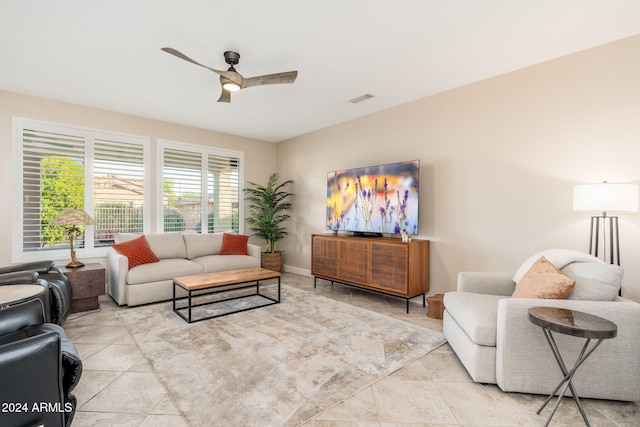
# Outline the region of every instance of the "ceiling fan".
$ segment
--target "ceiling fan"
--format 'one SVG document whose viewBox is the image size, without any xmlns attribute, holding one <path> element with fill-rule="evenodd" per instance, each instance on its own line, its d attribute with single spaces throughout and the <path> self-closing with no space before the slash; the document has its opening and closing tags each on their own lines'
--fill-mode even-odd
<svg viewBox="0 0 640 427">
<path fill-rule="evenodd" d="M 289 84 L 295 82 L 298 72 L 292 71 L 246 78 L 235 70 L 234 65 L 238 64 L 240 56 L 237 52 L 227 51 L 224 54 L 225 62 L 230 65 L 229 69 L 226 71 L 214 69 L 199 63 L 173 48 L 165 47 L 160 49 L 184 60 L 205 68 L 219 75 L 222 88 L 222 92 L 218 102 L 225 102 L 229 103 L 231 97 L 230 93 L 254 86 L 276 84 Z"/>
</svg>

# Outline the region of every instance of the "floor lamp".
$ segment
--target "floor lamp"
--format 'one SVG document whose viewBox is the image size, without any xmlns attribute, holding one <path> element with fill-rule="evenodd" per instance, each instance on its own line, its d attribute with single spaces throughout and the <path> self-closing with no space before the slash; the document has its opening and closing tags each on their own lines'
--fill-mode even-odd
<svg viewBox="0 0 640 427">
<path fill-rule="evenodd" d="M 602 246 L 603 260 L 607 262 L 607 245 L 609 252 L 609 263 L 620 265 L 619 233 L 618 228 L 618 217 L 606 214 L 613 212 L 638 212 L 639 188 L 638 184 L 623 184 L 603 182 L 599 184 L 576 185 L 574 188 L 573 211 L 590 211 L 601 212 L 602 214 L 591 217 L 589 250 L 589 254 L 599 257 L 600 235 L 602 231 Z"/>
</svg>

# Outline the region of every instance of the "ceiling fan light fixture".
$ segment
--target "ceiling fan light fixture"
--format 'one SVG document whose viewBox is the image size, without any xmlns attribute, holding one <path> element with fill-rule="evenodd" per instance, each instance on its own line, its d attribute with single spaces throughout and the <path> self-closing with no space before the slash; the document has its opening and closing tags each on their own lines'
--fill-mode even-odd
<svg viewBox="0 0 640 427">
<path fill-rule="evenodd" d="M 226 81 L 228 82 L 223 83 L 223 88 L 228 91 L 231 92 L 235 92 L 240 90 L 241 88 L 239 85 L 231 81 Z"/>
</svg>

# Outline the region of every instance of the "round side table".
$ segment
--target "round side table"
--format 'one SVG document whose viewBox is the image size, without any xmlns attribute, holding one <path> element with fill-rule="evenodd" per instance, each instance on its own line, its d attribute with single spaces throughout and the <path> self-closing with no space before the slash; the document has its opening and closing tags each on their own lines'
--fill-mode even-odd
<svg viewBox="0 0 640 427">
<path fill-rule="evenodd" d="M 15 285 L 4 285 L 0 286 L 0 308 L 2 308 L 30 300 L 36 298 L 42 298 L 45 292 L 45 288 L 41 286 L 28 284 L 19 284 Z"/>
<path fill-rule="evenodd" d="M 528 318 L 534 324 L 541 327 L 564 377 L 537 411 L 538 415 L 562 386 L 560 393 L 556 402 L 544 425 L 548 426 L 559 405 L 567 389 L 570 388 L 573 397 L 586 425 L 590 425 L 572 381 L 573 376 L 578 368 L 605 339 L 617 337 L 617 324 L 597 316 L 578 311 L 553 307 L 533 307 L 528 310 Z M 556 333 L 585 338 L 586 341 L 573 367 L 568 371 L 553 336 L 552 331 Z M 588 348 L 592 339 L 597 340 L 595 344 Z"/>
</svg>

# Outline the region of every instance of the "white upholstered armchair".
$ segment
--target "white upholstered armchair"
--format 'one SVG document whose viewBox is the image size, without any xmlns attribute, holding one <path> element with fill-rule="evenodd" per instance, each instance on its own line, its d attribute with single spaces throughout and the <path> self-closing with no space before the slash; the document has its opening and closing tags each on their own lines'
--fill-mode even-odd
<svg viewBox="0 0 640 427">
<path fill-rule="evenodd" d="M 463 272 L 459 274 L 456 292 L 445 293 L 444 304 L 443 333 L 474 381 L 484 383 L 496 383 L 503 391 L 539 394 L 548 394 L 561 380 L 562 376 L 542 330 L 528 320 L 527 310 L 535 306 L 551 306 L 581 311 L 602 317 L 616 323 L 618 330 L 617 337 L 603 342 L 576 373 L 573 381 L 580 397 L 630 401 L 640 400 L 640 304 L 616 295 L 623 274 L 620 267 L 604 263 L 596 258 L 571 251 L 552 250 L 543 252 L 530 258 L 516 274 L 510 273 Z M 576 281 L 576 285 L 568 299 L 511 298 L 516 286 L 514 278 L 519 279 L 535 258 L 544 255 L 563 273 Z M 556 341 L 566 362 L 573 365 L 585 339 L 563 335 L 555 335 Z"/>
</svg>

